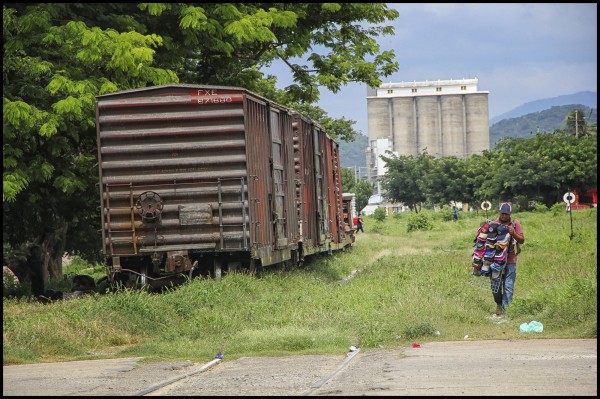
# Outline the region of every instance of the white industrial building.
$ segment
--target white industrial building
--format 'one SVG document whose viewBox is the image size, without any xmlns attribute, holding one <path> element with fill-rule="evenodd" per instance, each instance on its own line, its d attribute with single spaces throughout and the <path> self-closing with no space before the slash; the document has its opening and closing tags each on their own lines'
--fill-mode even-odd
<svg viewBox="0 0 600 399">
<path fill-rule="evenodd" d="M 463 158 L 489 150 L 489 126 L 488 91 L 478 91 L 478 78 L 472 79 L 444 80 L 417 82 L 386 83 L 379 88 L 367 88 L 368 129 L 368 146 L 366 152 L 367 174 L 369 181 L 375 183 L 377 194 L 381 193 L 378 181 L 385 173 L 385 164 L 380 158 L 387 150 L 398 156 L 419 156 L 424 150 L 433 157 L 452 156 Z"/>
</svg>

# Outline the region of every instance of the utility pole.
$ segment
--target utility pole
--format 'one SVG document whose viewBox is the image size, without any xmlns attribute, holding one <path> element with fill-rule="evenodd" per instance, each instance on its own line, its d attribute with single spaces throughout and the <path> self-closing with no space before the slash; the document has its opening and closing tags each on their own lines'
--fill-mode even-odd
<svg viewBox="0 0 600 399">
<path fill-rule="evenodd" d="M 575 113 L 576 127 L 576 138 L 578 138 L 578 113 L 576 109 Z"/>
</svg>

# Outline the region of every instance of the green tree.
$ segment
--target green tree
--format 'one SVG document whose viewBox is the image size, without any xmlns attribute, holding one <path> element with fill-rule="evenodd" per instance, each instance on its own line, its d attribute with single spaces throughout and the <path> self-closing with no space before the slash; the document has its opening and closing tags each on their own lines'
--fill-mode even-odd
<svg viewBox="0 0 600 399">
<path fill-rule="evenodd" d="M 356 184 L 354 171 L 347 168 L 342 168 L 342 188 L 343 192 L 354 192 L 353 190 Z"/>
<path fill-rule="evenodd" d="M 373 193 L 373 185 L 366 180 L 362 179 L 357 182 L 356 183 L 354 171 L 347 168 L 342 168 L 342 187 L 344 192 L 348 192 L 356 194 L 355 198 L 357 211 L 362 210 L 368 203 L 369 198 Z"/>
<path fill-rule="evenodd" d="M 65 4 L 3 5 L 4 27 L 3 122 L 3 247 L 9 251 L 41 248 L 44 262 L 40 278 L 61 277 L 61 255 L 66 251 L 93 259 L 99 248 L 99 219 L 94 211 L 99 201 L 95 185 L 97 181 L 94 96 L 122 88 L 130 88 L 142 85 L 176 82 L 178 78 L 174 72 L 154 66 L 154 48 L 162 45 L 162 39 L 153 34 L 147 35 L 128 30 L 124 23 L 120 33 L 112 28 L 90 27 L 82 20 L 72 20 L 77 5 Z"/>
<path fill-rule="evenodd" d="M 424 174 L 421 180 L 421 186 L 428 202 L 434 205 L 446 205 L 453 201 L 469 202 L 472 198 L 468 189 L 468 180 L 464 178 L 466 171 L 466 161 L 453 156 L 448 156 L 435 159 L 431 159 L 427 167 L 423 166 Z"/>
<path fill-rule="evenodd" d="M 318 100 L 320 86 L 336 92 L 348 82 L 361 82 L 378 87 L 381 78 L 398 70 L 393 51 L 381 51 L 376 38 L 394 33 L 386 23 L 399 15 L 383 3 L 247 3 L 234 5 L 229 3 L 92 3 L 4 3 L 3 8 L 3 243 L 5 258 L 18 249 L 35 246 L 43 248 L 45 278 L 61 276 L 61 255 L 66 251 L 92 260 L 100 249 L 98 205 L 95 117 L 95 96 L 121 90 L 178 82 L 241 86 L 289 106 L 304 107 L 335 136 L 349 140 L 355 133 L 350 120 L 328 118 L 326 112 L 310 105 Z M 266 76 L 259 70 L 277 59 L 289 64 L 294 83 L 283 90 L 277 90 L 275 76 Z"/>
<path fill-rule="evenodd" d="M 382 179 L 382 188 L 385 193 L 385 197 L 394 202 L 401 202 L 417 213 L 420 211 L 422 204 L 427 198 L 423 189 L 425 173 L 427 166 L 431 164 L 433 157 L 424 152 L 417 157 L 409 156 L 380 156 L 386 162 L 387 172 Z"/>
<path fill-rule="evenodd" d="M 487 184 L 493 163 L 493 153 L 485 149 L 481 155 L 477 154 L 472 156 L 466 160 L 465 165 L 463 178 L 466 182 L 466 194 L 468 198 L 468 202 L 473 204 L 474 209 L 479 209 L 479 205 L 484 201 L 488 201 L 494 198 L 493 191 L 489 188 Z"/>
<path fill-rule="evenodd" d="M 368 204 L 369 199 L 373 193 L 374 189 L 373 185 L 369 182 L 363 179 L 358 181 L 354 187 L 353 191 L 356 195 L 356 202 L 357 210 L 360 211 Z"/>
<path fill-rule="evenodd" d="M 562 129 L 568 133 L 576 137 L 580 137 L 588 135 L 588 126 L 584 112 L 582 109 L 576 109 L 572 111 L 568 115 L 564 120 L 562 125 Z"/>
<path fill-rule="evenodd" d="M 385 208 L 378 207 L 373 213 L 373 217 L 377 222 L 381 222 L 385 220 L 387 216 L 387 213 Z"/>
<path fill-rule="evenodd" d="M 519 196 L 526 196 L 530 198 L 542 198 L 545 204 L 550 207 L 555 203 L 561 201 L 563 193 L 576 187 L 585 190 L 597 186 L 597 135 L 591 135 L 578 138 L 564 131 L 556 131 L 552 133 L 538 133 L 535 137 L 528 139 L 503 138 L 497 145 L 493 164 L 495 173 L 489 175 L 489 180 L 493 182 L 493 194 L 499 198 L 509 199 Z"/>
</svg>

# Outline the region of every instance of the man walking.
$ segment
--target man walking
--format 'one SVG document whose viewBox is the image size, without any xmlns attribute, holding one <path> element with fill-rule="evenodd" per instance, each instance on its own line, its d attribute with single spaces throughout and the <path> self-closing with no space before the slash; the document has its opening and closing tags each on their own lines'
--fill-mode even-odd
<svg viewBox="0 0 600 399">
<path fill-rule="evenodd" d="M 363 219 L 361 214 L 359 211 L 357 219 L 357 224 L 356 233 L 358 233 L 358 231 L 362 231 L 364 234 L 363 222 L 364 224 Z"/>
<path fill-rule="evenodd" d="M 507 262 L 504 269 L 501 285 L 497 292 L 492 294 L 497 305 L 496 316 L 500 316 L 504 315 L 513 297 L 516 275 L 517 254 L 516 247 L 516 243 L 520 244 L 524 244 L 524 235 L 522 227 L 519 221 L 515 219 L 511 219 L 512 207 L 510 203 L 506 202 L 500 205 L 499 212 L 499 216 L 496 222 L 508 227 L 508 232 L 511 236 L 511 240 L 507 256 Z"/>
</svg>

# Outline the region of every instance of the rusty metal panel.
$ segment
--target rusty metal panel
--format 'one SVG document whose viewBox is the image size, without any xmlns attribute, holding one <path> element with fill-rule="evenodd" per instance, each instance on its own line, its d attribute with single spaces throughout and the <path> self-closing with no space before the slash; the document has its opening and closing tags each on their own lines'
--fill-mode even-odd
<svg viewBox="0 0 600 399">
<path fill-rule="evenodd" d="M 342 168 L 341 166 L 339 144 L 334 141 L 334 163 L 336 172 L 334 176 L 336 189 L 336 197 L 337 201 L 336 212 L 336 226 L 338 234 L 336 240 L 337 244 L 343 241 L 346 237 L 349 227 L 344 218 L 345 211 L 344 208 L 344 200 L 342 182 Z"/>
<path fill-rule="evenodd" d="M 302 129 L 303 125 L 300 114 L 296 113 L 292 116 L 293 136 L 293 145 L 292 150 L 294 177 L 294 184 L 295 188 L 294 195 L 294 207 L 296 215 L 297 225 L 297 231 L 293 238 L 294 242 L 303 242 L 305 234 L 307 234 L 307 226 L 305 206 L 305 187 L 304 164 L 304 153 L 303 136 Z"/>
<path fill-rule="evenodd" d="M 294 190 L 293 181 L 290 177 L 293 165 L 290 153 L 293 142 L 291 114 L 288 109 L 271 104 L 266 106 L 248 101 L 247 122 L 249 127 L 247 137 L 249 159 L 255 160 L 248 165 L 250 180 L 250 204 L 253 213 L 257 214 L 256 225 L 252 226 L 252 231 L 257 231 L 257 244 L 268 245 L 275 249 L 284 249 L 293 242 L 293 235 L 297 228 L 297 222 L 290 208 L 293 203 Z"/>
<path fill-rule="evenodd" d="M 304 244 L 305 250 L 314 247 L 319 243 L 319 232 L 317 215 L 318 210 L 315 157 L 313 122 L 299 114 L 293 115 L 296 140 L 299 147 L 295 152 L 295 161 L 296 175 L 300 183 L 299 192 L 297 199 L 301 208 L 299 213 L 301 217 L 300 222 L 302 229 L 301 240 Z"/>
<path fill-rule="evenodd" d="M 271 171 L 273 179 L 273 194 L 271 198 L 271 212 L 273 219 L 275 242 L 275 248 L 280 248 L 288 245 L 288 240 L 286 228 L 286 217 L 285 213 L 286 197 L 285 183 L 284 156 L 283 141 L 279 110 L 271 109 L 270 114 L 271 148 Z"/>
<path fill-rule="evenodd" d="M 104 253 L 114 256 L 126 256 L 157 250 L 161 251 L 187 249 L 248 250 L 251 238 L 250 223 L 251 216 L 248 205 L 249 177 L 247 165 L 256 161 L 246 157 L 246 122 L 245 107 L 248 91 L 237 88 L 185 85 L 168 85 L 97 96 L 97 123 Z"/>
<path fill-rule="evenodd" d="M 324 245 L 329 238 L 330 233 L 329 210 L 329 181 L 327 175 L 329 171 L 327 160 L 327 149 L 326 132 L 320 126 L 313 124 L 314 161 L 315 175 L 315 186 L 316 188 L 318 241 L 318 245 Z"/>
<path fill-rule="evenodd" d="M 270 145 L 270 139 L 268 121 L 268 107 L 263 103 L 248 99 L 246 112 L 247 116 L 246 124 L 247 136 L 247 157 L 253 161 L 248 164 L 249 200 L 250 213 L 254 215 L 250 227 L 253 238 L 252 244 L 254 249 L 264 245 L 272 245 L 274 239 L 270 223 L 271 217 L 269 210 L 269 198 L 272 194 L 272 186 L 269 161 Z"/>
<path fill-rule="evenodd" d="M 326 161 L 328 194 L 329 216 L 329 229 L 332 241 L 339 244 L 343 234 L 342 225 L 342 209 L 341 171 L 340 170 L 338 144 L 329 136 L 325 135 L 326 151 Z"/>
<path fill-rule="evenodd" d="M 294 159 L 294 130 L 292 116 L 292 112 L 281 113 L 280 121 L 282 127 L 283 159 L 285 174 L 285 219 L 287 235 L 289 242 L 295 245 L 300 238 L 300 220 L 297 213 L 296 198 L 296 179 Z"/>
</svg>

